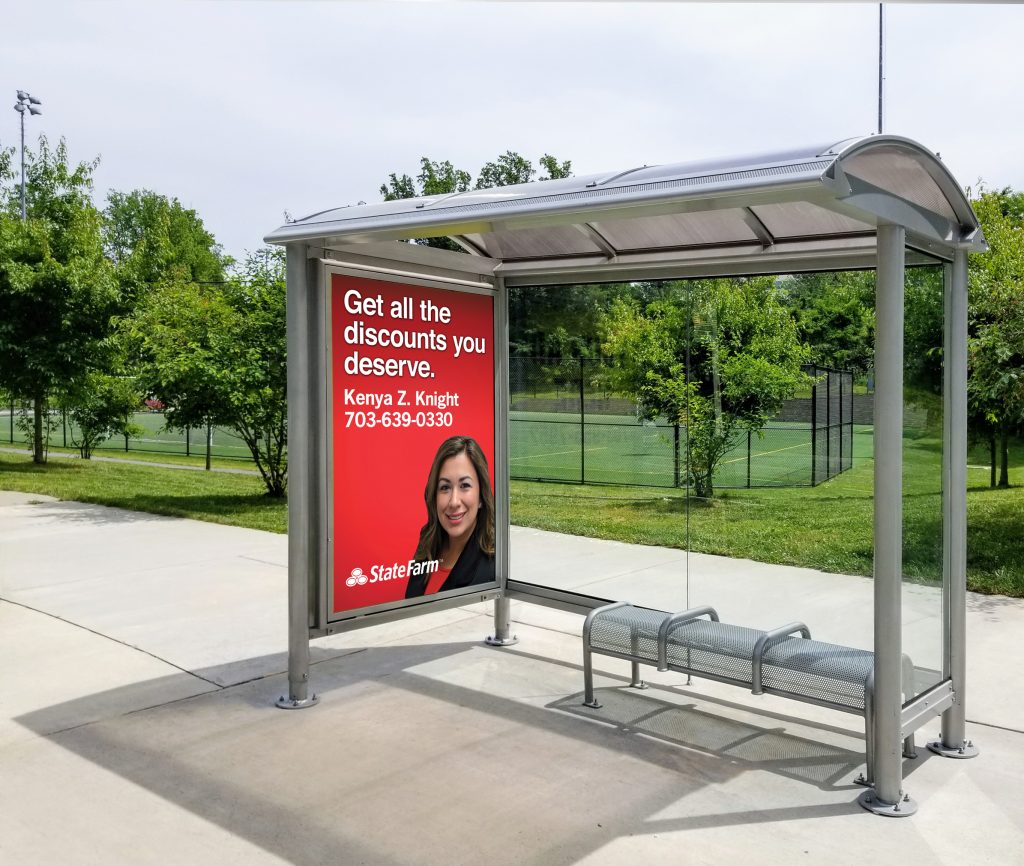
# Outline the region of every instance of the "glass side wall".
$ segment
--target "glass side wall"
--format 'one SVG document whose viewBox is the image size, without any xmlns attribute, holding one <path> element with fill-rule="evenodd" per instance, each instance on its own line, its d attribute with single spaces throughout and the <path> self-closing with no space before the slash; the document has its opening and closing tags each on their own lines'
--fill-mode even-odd
<svg viewBox="0 0 1024 866">
<path fill-rule="evenodd" d="M 904 397 L 903 439 L 903 582 L 902 589 L 903 651 L 914 662 L 915 680 L 904 696 L 909 699 L 940 681 L 942 666 L 942 632 L 943 519 L 942 498 L 943 415 L 942 389 L 943 379 L 942 333 L 943 313 L 943 275 L 940 267 L 907 269 L 905 282 Z"/>
<path fill-rule="evenodd" d="M 723 621 L 763 629 L 803 621 L 817 640 L 869 650 L 873 648 L 873 436 L 874 272 L 839 273 L 517 290 L 511 300 L 510 453 L 512 484 L 512 575 L 517 580 L 670 611 L 711 604 Z M 942 665 L 941 355 L 942 271 L 934 268 L 907 270 L 904 456 L 904 551 L 903 620 L 905 649 L 918 670 L 908 696 L 935 682 Z"/>
<path fill-rule="evenodd" d="M 689 429 L 687 459 L 690 500 L 689 600 L 694 605 L 712 604 L 723 621 L 765 630 L 801 621 L 816 640 L 867 649 L 873 645 L 871 461 L 870 368 L 874 274 L 850 273 L 696 281 L 688 284 L 692 326 L 688 363 Z M 755 482 L 748 486 L 728 484 L 737 455 Z"/>
<path fill-rule="evenodd" d="M 683 472 L 683 450 L 679 426 L 659 414 L 644 416 L 633 390 L 623 385 L 637 365 L 626 371 L 605 349 L 613 322 L 625 323 L 631 303 L 642 311 L 671 291 L 666 283 L 512 288 L 509 301 L 510 358 L 509 455 L 511 482 L 511 575 L 515 581 L 663 610 L 681 610 L 687 605 L 686 490 L 678 485 Z M 643 362 L 632 343 L 628 353 Z"/>
</svg>

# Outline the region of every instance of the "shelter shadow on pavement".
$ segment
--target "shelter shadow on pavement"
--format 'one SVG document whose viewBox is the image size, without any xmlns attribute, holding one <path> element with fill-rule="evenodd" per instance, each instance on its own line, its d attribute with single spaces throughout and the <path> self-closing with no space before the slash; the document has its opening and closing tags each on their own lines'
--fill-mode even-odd
<svg viewBox="0 0 1024 866">
<path fill-rule="evenodd" d="M 482 862 L 513 852 L 517 862 L 572 863 L 616 837 L 709 826 L 772 822 L 860 812 L 852 796 L 824 804 L 812 794 L 791 807 L 729 809 L 721 814 L 660 817 L 681 799 L 709 786 L 722 786 L 753 770 L 764 770 L 826 790 L 846 791 L 836 780 L 862 760 L 857 752 L 792 736 L 773 724 L 761 727 L 644 694 L 602 689 L 611 725 L 582 722 L 578 695 L 579 665 L 462 642 L 369 647 L 315 665 L 322 705 L 306 713 L 274 710 L 272 701 L 287 685 L 283 676 L 274 676 L 152 707 L 153 683 L 131 685 L 26 713 L 15 721 L 61 747 L 145 791 L 291 863 L 310 864 L 337 861 L 381 864 Z M 485 820 L 486 832 L 461 834 L 458 821 L 409 850 L 384 815 L 402 815 L 410 833 L 423 833 L 433 811 L 483 815 L 496 786 L 502 787 L 503 821 Z M 123 714 L 137 690 L 144 702 L 137 711 Z M 550 824 L 524 843 L 522 829 Z M 67 725 L 80 710 L 89 711 L 83 724 Z"/>
</svg>

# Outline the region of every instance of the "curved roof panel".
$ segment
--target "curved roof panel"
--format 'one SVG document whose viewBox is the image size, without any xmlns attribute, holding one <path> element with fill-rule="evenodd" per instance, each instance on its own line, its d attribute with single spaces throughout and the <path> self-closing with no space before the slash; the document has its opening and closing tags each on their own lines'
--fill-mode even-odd
<svg viewBox="0 0 1024 866">
<path fill-rule="evenodd" d="M 520 268 L 536 273 L 571 260 L 626 263 L 639 254 L 693 261 L 732 253 L 776 255 L 792 244 L 802 249 L 848 249 L 873 236 L 879 223 L 899 224 L 907 229 L 908 244 L 941 258 L 955 248 L 985 249 L 978 222 L 960 187 L 936 155 L 915 142 L 898 136 L 876 135 L 782 152 L 630 169 L 548 181 L 327 210 L 284 225 L 265 237 L 269 243 L 303 242 L 324 247 L 366 242 L 449 236 L 471 253 L 500 261 L 506 269 Z"/>
</svg>

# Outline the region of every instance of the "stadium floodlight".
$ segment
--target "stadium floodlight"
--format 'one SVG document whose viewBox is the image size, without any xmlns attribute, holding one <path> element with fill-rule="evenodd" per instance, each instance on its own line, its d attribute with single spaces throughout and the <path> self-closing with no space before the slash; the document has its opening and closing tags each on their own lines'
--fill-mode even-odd
<svg viewBox="0 0 1024 866">
<path fill-rule="evenodd" d="M 21 187 L 20 192 L 21 220 L 26 220 L 25 178 L 25 157 L 24 124 L 26 108 L 30 115 L 41 115 L 41 101 L 37 98 L 22 90 L 17 90 L 17 101 L 14 108 L 20 115 L 21 135 Z"/>
</svg>

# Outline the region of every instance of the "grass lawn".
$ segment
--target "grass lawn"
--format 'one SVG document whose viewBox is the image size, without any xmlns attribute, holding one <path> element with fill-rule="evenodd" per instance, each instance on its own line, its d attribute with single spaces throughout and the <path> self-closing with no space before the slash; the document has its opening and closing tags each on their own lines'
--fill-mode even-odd
<svg viewBox="0 0 1024 866">
<path fill-rule="evenodd" d="M 684 490 L 654 490 L 644 487 L 607 487 L 512 481 L 512 519 L 515 524 L 587 536 L 671 547 L 767 562 L 812 567 L 831 572 L 871 575 L 873 548 L 873 465 L 869 430 L 854 435 L 854 468 L 815 488 L 722 490 L 710 504 L 687 499 Z M 987 466 L 968 470 L 968 587 L 974 591 L 1024 597 L 1024 546 L 1019 539 L 1024 522 L 1024 445 L 1019 445 L 1011 455 L 1010 489 L 989 489 Z M 905 439 L 904 460 L 904 570 L 908 578 L 927 583 L 941 581 L 941 444 L 933 438 Z"/>
<path fill-rule="evenodd" d="M 259 477 L 217 472 L 193 472 L 125 463 L 54 459 L 42 467 L 33 464 L 30 457 L 0 452 L 0 489 L 39 493 L 63 499 L 94 503 L 171 516 L 184 517 L 283 533 L 287 531 L 287 508 L 284 500 L 274 500 L 264 494 L 264 487 Z M 125 455 L 133 460 L 136 455 Z"/>
<path fill-rule="evenodd" d="M 854 436 L 855 467 L 819 487 L 721 491 L 710 504 L 688 500 L 684 490 L 512 481 L 511 514 L 514 524 L 575 534 L 816 568 L 833 572 L 870 575 L 872 570 L 873 472 L 870 431 L 862 430 Z M 33 465 L 28 456 L 0 453 L 0 489 L 42 493 L 61 498 L 281 532 L 287 531 L 286 503 L 266 497 L 258 477 L 212 472 L 188 472 L 123 463 L 55 460 L 43 467 Z M 1010 489 L 990 489 L 983 453 L 971 452 L 968 474 L 968 587 L 975 591 L 1024 597 L 1024 544 L 1019 540 L 1024 522 L 1024 444 L 1017 443 L 1011 455 Z M 915 581 L 934 582 L 941 578 L 941 444 L 932 438 L 905 439 L 904 558 L 906 575 Z"/>
</svg>

